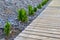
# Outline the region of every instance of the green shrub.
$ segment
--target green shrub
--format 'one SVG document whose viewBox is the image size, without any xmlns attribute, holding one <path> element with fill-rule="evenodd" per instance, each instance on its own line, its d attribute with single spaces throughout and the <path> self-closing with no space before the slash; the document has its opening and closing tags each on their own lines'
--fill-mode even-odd
<svg viewBox="0 0 60 40">
<path fill-rule="evenodd" d="M 18 9 L 18 16 L 17 17 L 19 21 L 20 21 L 22 17 L 21 16 L 21 11 L 22 10 Z"/>
<path fill-rule="evenodd" d="M 28 5 L 28 9 L 29 13 L 28 11 L 29 15 L 34 15 L 34 11 L 32 6 L 30 5 Z"/>
<path fill-rule="evenodd" d="M 41 4 L 42 4 L 43 7 L 48 1 L 49 0 L 47 0 L 43 0 Z"/>
<path fill-rule="evenodd" d="M 38 7 L 36 8 L 41 9 L 42 8 L 42 4 L 40 4 L 36 6 Z"/>
<path fill-rule="evenodd" d="M 45 0 L 46 3 L 45 4 L 49 1 L 47 0 Z"/>
<path fill-rule="evenodd" d="M 24 8 L 22 8 L 18 10 L 18 20 L 22 22 L 27 22 L 28 18 L 26 12 Z"/>
<path fill-rule="evenodd" d="M 37 10 L 37 7 L 34 7 L 34 12 L 38 11 Z"/>
<path fill-rule="evenodd" d="M 7 21 L 4 27 L 4 32 L 6 36 L 9 36 L 11 27 L 11 24 L 8 22 Z"/>
</svg>

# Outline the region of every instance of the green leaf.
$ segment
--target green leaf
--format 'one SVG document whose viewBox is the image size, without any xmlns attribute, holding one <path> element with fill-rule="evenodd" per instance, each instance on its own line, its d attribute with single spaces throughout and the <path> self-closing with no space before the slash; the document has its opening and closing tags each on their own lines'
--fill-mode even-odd
<svg viewBox="0 0 60 40">
<path fill-rule="evenodd" d="M 6 36 L 9 36 L 11 27 L 11 24 L 8 22 L 7 21 L 4 27 L 4 32 Z"/>
<path fill-rule="evenodd" d="M 27 22 L 28 20 L 27 14 L 25 9 L 24 8 L 20 8 L 22 9 L 18 10 L 18 20 L 23 22 Z"/>
<path fill-rule="evenodd" d="M 29 15 L 34 15 L 34 10 L 32 6 L 30 5 L 28 5 L 28 9 L 29 13 L 28 11 Z"/>
<path fill-rule="evenodd" d="M 38 11 L 37 10 L 37 7 L 34 7 L 34 12 Z"/>
<path fill-rule="evenodd" d="M 38 7 L 36 8 L 41 9 L 42 8 L 42 4 L 40 4 L 36 6 Z"/>
</svg>

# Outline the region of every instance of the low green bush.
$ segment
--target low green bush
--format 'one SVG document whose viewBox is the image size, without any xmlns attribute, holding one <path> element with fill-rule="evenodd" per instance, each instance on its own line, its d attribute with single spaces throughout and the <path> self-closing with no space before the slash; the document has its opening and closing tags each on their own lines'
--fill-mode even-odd
<svg viewBox="0 0 60 40">
<path fill-rule="evenodd" d="M 41 4 L 42 4 L 43 7 L 48 1 L 49 0 L 47 0 L 43 0 Z"/>
<path fill-rule="evenodd" d="M 38 11 L 37 10 L 37 7 L 34 7 L 34 12 Z"/>
<path fill-rule="evenodd" d="M 4 27 L 4 32 L 6 36 L 9 36 L 10 34 L 11 24 L 8 22 L 7 21 Z"/>
<path fill-rule="evenodd" d="M 36 6 L 38 7 L 36 8 L 41 9 L 42 8 L 42 4 L 40 4 Z"/>
<path fill-rule="evenodd" d="M 28 19 L 26 11 L 24 8 L 22 8 L 18 10 L 18 20 L 22 22 L 27 22 Z"/>
<path fill-rule="evenodd" d="M 37 8 L 41 9 L 43 5 L 44 6 L 48 1 L 49 0 L 42 0 L 42 1 L 38 6 L 37 4 Z"/>
<path fill-rule="evenodd" d="M 32 6 L 30 5 L 28 5 L 28 11 L 29 15 L 34 15 L 34 11 Z"/>
</svg>

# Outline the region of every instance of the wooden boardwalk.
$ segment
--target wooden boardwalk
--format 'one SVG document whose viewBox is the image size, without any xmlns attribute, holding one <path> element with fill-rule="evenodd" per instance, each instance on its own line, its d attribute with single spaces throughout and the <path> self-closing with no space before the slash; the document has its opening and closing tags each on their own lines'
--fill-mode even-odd
<svg viewBox="0 0 60 40">
<path fill-rule="evenodd" d="M 44 11 L 31 23 L 24 31 L 17 36 L 14 40 L 60 40 L 60 0 L 52 0 L 52 1 Z"/>
</svg>

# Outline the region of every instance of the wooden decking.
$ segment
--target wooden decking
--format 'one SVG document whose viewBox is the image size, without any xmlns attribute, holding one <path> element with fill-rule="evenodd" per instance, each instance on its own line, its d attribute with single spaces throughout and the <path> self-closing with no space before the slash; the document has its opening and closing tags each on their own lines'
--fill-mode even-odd
<svg viewBox="0 0 60 40">
<path fill-rule="evenodd" d="M 44 11 L 31 23 L 24 31 L 17 36 L 14 40 L 60 40 L 60 0 L 52 0 L 52 1 Z"/>
</svg>

